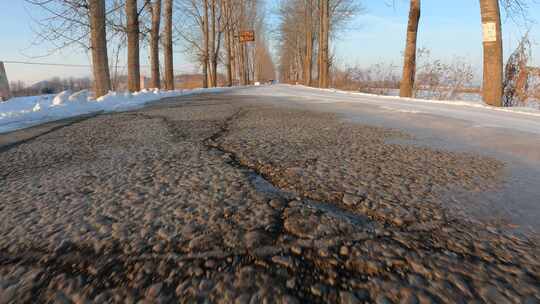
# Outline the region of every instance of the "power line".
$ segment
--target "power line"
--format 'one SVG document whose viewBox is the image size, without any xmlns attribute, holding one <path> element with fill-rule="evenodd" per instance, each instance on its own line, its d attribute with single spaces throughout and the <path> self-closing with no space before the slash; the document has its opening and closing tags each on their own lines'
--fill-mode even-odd
<svg viewBox="0 0 540 304">
<path fill-rule="evenodd" d="M 9 60 L 5 61 L 0 60 L 0 62 L 2 62 L 8 64 L 17 64 L 30 65 L 49 66 L 70 67 L 77 67 L 90 68 L 93 66 L 91 65 L 72 64 L 52 63 L 39 62 L 21 61 L 13 61 Z M 127 66 L 123 65 L 116 65 L 115 68 L 127 68 Z M 148 65 L 140 65 L 140 67 L 149 68 L 151 67 Z M 184 71 L 175 69 L 174 71 L 177 72 L 183 73 Z"/>
<path fill-rule="evenodd" d="M 86 67 L 88 68 L 92 66 L 90 65 L 83 65 L 71 64 L 51 63 L 36 62 L 22 61 L 0 61 L 9 64 L 17 64 L 32 65 L 51 66 L 73 67 Z"/>
</svg>

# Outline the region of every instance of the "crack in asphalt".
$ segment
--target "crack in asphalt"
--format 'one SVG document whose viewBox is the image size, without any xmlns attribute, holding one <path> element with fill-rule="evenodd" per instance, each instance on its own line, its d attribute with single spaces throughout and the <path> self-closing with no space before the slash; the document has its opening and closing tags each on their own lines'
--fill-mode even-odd
<svg viewBox="0 0 540 304">
<path fill-rule="evenodd" d="M 318 285 L 334 291 L 353 291 L 354 285 L 347 285 L 352 278 L 357 282 L 368 282 L 373 275 L 363 270 L 363 260 L 337 255 L 341 245 L 352 247 L 367 240 L 380 241 L 383 245 L 406 250 L 424 250 L 435 256 L 444 256 L 453 253 L 453 257 L 474 264 L 478 257 L 452 249 L 451 244 L 443 247 L 432 241 L 432 235 L 419 233 L 405 243 L 389 234 L 400 229 L 385 226 L 387 234 L 372 231 L 376 225 L 382 224 L 380 220 L 369 218 L 362 213 L 343 208 L 340 200 L 325 202 L 315 201 L 304 195 L 281 189 L 272 174 L 276 164 L 263 165 L 256 160 L 252 163 L 240 153 L 226 146 L 225 137 L 236 131 L 234 124 L 250 110 L 238 109 L 232 114 L 220 119 L 205 120 L 212 127 L 204 132 L 206 138 L 198 137 L 188 144 L 195 143 L 202 154 L 208 153 L 223 163 L 236 169 L 248 179 L 241 182 L 265 195 L 260 204 L 269 204 L 275 211 L 271 216 L 270 224 L 256 232 L 265 232 L 264 237 L 272 238 L 272 245 L 238 249 L 224 246 L 214 251 L 187 251 L 180 238 L 174 237 L 161 244 L 166 248 L 156 252 L 148 243 L 135 250 L 127 250 L 124 243 L 116 241 L 105 247 L 95 247 L 68 242 L 56 248 L 34 248 L 22 247 L 16 252 L 0 247 L 0 266 L 23 266 L 40 270 L 37 280 L 30 293 L 31 299 L 18 299 L 25 302 L 39 301 L 58 276 L 81 279 L 84 285 L 90 286 L 89 296 L 94 297 L 104 290 L 118 287 L 132 289 L 135 298 L 144 297 L 144 289 L 152 283 L 163 281 L 163 293 L 168 301 L 181 300 L 187 293 L 177 291 L 178 284 L 202 276 L 191 273 L 192 267 L 202 267 L 206 278 L 220 279 L 220 275 L 225 272 L 232 273 L 245 266 L 264 269 L 265 273 L 276 278 L 276 285 L 303 303 L 315 303 L 324 302 L 324 298 L 315 296 L 312 287 Z M 324 247 L 331 253 L 324 256 L 320 255 L 318 246 L 301 246 L 301 254 L 292 249 L 293 239 L 304 239 L 285 226 L 286 220 L 295 219 L 296 215 L 288 216 L 287 209 L 304 208 L 316 209 L 317 215 L 324 214 L 362 228 L 362 233 L 367 232 L 365 237 L 337 238 L 335 244 Z M 129 113 L 142 119 L 155 119 L 168 130 L 166 138 L 170 145 L 179 145 L 183 134 L 182 123 L 166 116 L 140 112 Z M 406 264 L 383 264 L 376 270 L 377 280 L 405 280 L 408 274 L 417 273 L 410 265 Z M 141 280 L 132 276 L 139 271 L 137 267 L 147 262 L 155 266 L 163 264 L 169 269 L 175 269 L 177 276 L 169 280 L 157 271 Z M 209 258 L 214 260 L 216 266 L 212 269 L 202 265 Z M 280 207 L 276 208 L 267 201 L 274 199 L 280 200 Z M 538 277 L 531 273 L 528 279 L 538 284 Z M 375 301 L 371 292 L 364 300 Z M 289 279 L 296 281 L 296 287 L 289 286 Z M 316 158 L 306 160 L 307 164 L 317 162 Z M 475 288 L 472 292 L 474 297 L 479 298 Z M 328 283 L 331 278 L 335 283 Z M 435 297 L 435 302 L 441 300 Z"/>
<path fill-rule="evenodd" d="M 361 225 L 365 225 L 368 220 L 368 218 L 340 207 L 334 203 L 318 201 L 296 192 L 285 191 L 273 182 L 271 177 L 265 173 L 256 166 L 251 165 L 239 157 L 237 153 L 226 148 L 217 142 L 221 138 L 230 132 L 230 126 L 235 120 L 239 118 L 245 113 L 242 109 L 231 116 L 225 119 L 221 126 L 219 131 L 203 141 L 207 147 L 213 149 L 218 152 L 229 157 L 228 164 L 245 171 L 248 179 L 256 190 L 272 196 L 289 201 L 296 200 L 302 201 L 303 204 L 310 208 L 319 210 L 354 224 Z M 308 162 L 317 162 L 317 158 L 305 160 Z"/>
<path fill-rule="evenodd" d="M 139 261 L 150 261 L 157 265 L 161 262 L 165 262 L 171 267 L 180 260 L 203 260 L 208 257 L 202 253 L 194 257 L 178 255 L 174 259 L 171 255 L 141 254 L 134 258 L 125 255 L 116 242 L 112 247 L 103 252 L 97 252 L 92 248 L 79 246 L 69 242 L 63 247 L 50 252 L 45 250 L 32 249 L 14 254 L 0 254 L 0 265 L 6 265 L 15 264 L 28 266 L 37 265 L 44 270 L 39 275 L 38 284 L 34 285 L 31 292 L 33 298 L 37 300 L 55 277 L 61 274 L 72 276 L 82 275 L 85 282 L 94 285 L 95 291 L 89 296 L 97 296 L 100 290 L 107 289 L 111 286 L 118 286 L 130 280 L 124 275 L 129 267 Z M 316 303 L 320 301 L 310 293 L 310 286 L 318 281 L 319 276 L 326 273 L 328 269 L 320 265 L 321 261 L 312 258 L 317 254 L 310 252 L 308 259 L 292 256 L 285 254 L 286 248 L 281 248 L 279 252 L 274 253 L 290 258 L 298 267 L 291 269 L 272 261 L 271 256 L 260 256 L 256 252 L 232 253 L 227 253 L 221 258 L 232 258 L 235 263 L 220 262 L 224 271 L 255 264 L 265 267 L 273 275 L 286 279 L 285 271 L 300 279 L 302 283 L 295 289 L 289 289 L 289 292 L 295 295 L 305 303 Z M 219 130 L 203 141 L 209 151 L 218 151 L 223 154 L 229 155 L 229 160 L 224 160 L 225 163 L 241 170 L 252 183 L 254 178 L 263 178 L 254 170 L 240 162 L 235 154 L 223 150 L 214 142 L 229 132 L 229 126 L 234 120 L 242 115 L 243 111 L 239 110 L 224 121 L 220 126 Z M 275 246 L 280 235 L 286 233 L 283 226 L 285 206 L 276 217 L 278 221 L 277 225 L 266 231 L 273 236 Z M 151 119 L 160 119 L 169 127 L 174 122 L 168 121 L 166 117 L 142 114 L 141 116 Z M 286 194 L 272 185 L 281 199 L 286 200 L 294 199 L 292 194 Z M 344 280 L 353 276 L 354 272 L 341 269 L 339 279 Z M 176 285 L 164 285 L 164 290 L 169 290 L 171 295 Z M 179 277 L 178 282 L 184 279 Z M 147 247 L 144 251 L 150 251 Z M 261 191 L 254 186 L 257 191 Z"/>
</svg>

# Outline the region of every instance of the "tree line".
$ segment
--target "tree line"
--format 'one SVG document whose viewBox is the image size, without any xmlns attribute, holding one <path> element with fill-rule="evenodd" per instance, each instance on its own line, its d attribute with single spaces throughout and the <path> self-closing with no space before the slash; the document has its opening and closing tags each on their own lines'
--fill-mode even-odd
<svg viewBox="0 0 540 304">
<path fill-rule="evenodd" d="M 179 44 L 184 45 L 180 50 L 190 56 L 201 68 L 203 73 L 202 87 L 218 87 L 219 64 L 225 65 L 226 74 L 226 85 L 245 84 L 259 80 L 269 80 L 274 78 L 274 66 L 265 33 L 263 3 L 257 0 L 26 0 L 27 2 L 40 8 L 46 13 L 47 17 L 38 21 L 39 29 L 38 36 L 41 40 L 53 43 L 57 49 L 75 45 L 90 50 L 96 98 L 107 94 L 111 89 L 111 49 L 115 46 L 120 50 L 125 50 L 127 61 L 127 89 L 132 92 L 141 90 L 141 73 L 140 64 L 141 48 L 147 46 L 151 73 L 150 88 L 175 89 L 174 62 L 174 47 Z M 241 30 L 256 30 L 256 41 L 249 44 L 240 42 L 237 35 Z"/>
<path fill-rule="evenodd" d="M 334 58 L 330 52 L 330 40 L 332 36 L 337 34 L 344 24 L 362 10 L 361 1 L 351 0 L 283 0 L 278 13 L 280 20 L 278 40 L 280 62 L 279 67 L 280 77 L 283 82 L 294 82 L 325 88 L 329 87 L 330 71 Z"/>
<path fill-rule="evenodd" d="M 97 96 L 105 95 L 111 88 L 109 48 L 112 41 L 117 41 L 119 51 L 126 45 L 128 88 L 131 92 L 140 90 L 140 45 L 148 47 L 151 75 L 150 88 L 174 89 L 173 47 L 182 41 L 182 51 L 202 68 L 202 87 L 214 87 L 218 85 L 219 65 L 224 66 L 226 85 L 240 84 L 245 85 L 257 80 L 272 80 L 275 74 L 273 61 L 266 35 L 264 4 L 261 0 L 25 0 L 32 4 L 40 7 L 49 14 L 40 24 L 40 37 L 44 40 L 55 43 L 58 48 L 76 44 L 89 49 L 91 53 L 95 91 Z M 279 73 L 281 80 L 325 88 L 329 86 L 331 69 L 336 61 L 330 49 L 330 42 L 351 18 L 362 11 L 362 0 L 281 0 L 279 12 L 280 23 L 278 39 Z M 482 95 L 485 102 L 495 106 L 503 106 L 504 82 L 504 72 L 502 41 L 501 6 L 511 15 L 525 14 L 527 0 L 479 0 L 483 35 L 483 76 Z M 416 77 L 417 41 L 421 15 L 421 0 L 410 0 L 410 6 L 400 87 L 400 97 L 413 97 Z M 255 30 L 257 39 L 254 44 L 241 43 L 237 37 L 241 30 Z M 164 60 L 160 64 L 160 50 Z"/>
</svg>

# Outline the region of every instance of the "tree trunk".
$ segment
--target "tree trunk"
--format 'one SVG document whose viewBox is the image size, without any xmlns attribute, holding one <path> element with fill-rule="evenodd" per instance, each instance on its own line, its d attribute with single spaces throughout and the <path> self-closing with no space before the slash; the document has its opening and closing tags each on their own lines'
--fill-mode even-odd
<svg viewBox="0 0 540 304">
<path fill-rule="evenodd" d="M 248 84 L 246 70 L 246 53 L 245 46 L 242 42 L 238 44 L 239 62 L 239 70 L 241 83 L 242 85 L 246 85 Z"/>
<path fill-rule="evenodd" d="M 416 70 L 417 35 L 421 12 L 421 0 L 411 0 L 410 5 L 409 19 L 408 22 L 406 44 L 404 58 L 403 72 L 400 87 L 400 97 L 412 97 L 413 94 Z"/>
<path fill-rule="evenodd" d="M 164 0 L 164 35 L 163 39 L 164 57 L 164 72 L 165 89 L 170 90 L 175 90 L 173 55 L 172 24 L 173 4 L 173 0 Z"/>
<path fill-rule="evenodd" d="M 217 78 L 218 74 L 218 62 L 221 45 L 221 31 L 218 35 L 217 39 L 217 43 L 215 52 L 213 55 L 212 61 L 214 73 L 213 76 L 213 83 L 216 88 L 218 86 L 218 82 Z"/>
<path fill-rule="evenodd" d="M 232 68 L 233 70 L 232 49 L 232 18 L 231 13 L 230 0 L 221 0 L 221 5 L 223 25 L 224 35 L 225 33 L 224 39 L 225 39 L 224 43 L 226 54 L 226 59 L 227 81 L 226 85 L 230 87 L 233 85 L 233 73 Z"/>
<path fill-rule="evenodd" d="M 304 62 L 304 83 L 307 87 L 311 85 L 312 70 L 313 52 L 313 21 L 312 23 L 313 15 L 313 0 L 306 0 L 305 15 L 305 30 L 306 46 Z"/>
<path fill-rule="evenodd" d="M 140 34 L 137 1 L 138 0 L 127 0 L 125 5 L 127 20 L 127 37 L 128 43 L 127 47 L 128 55 L 127 61 L 128 69 L 128 90 L 131 92 L 136 92 L 141 90 L 140 81 L 140 66 L 139 43 L 139 32 Z"/>
<path fill-rule="evenodd" d="M 329 56 L 329 0 L 320 0 L 320 37 L 319 48 L 320 56 L 319 79 L 319 87 L 324 88 L 328 87 Z"/>
<path fill-rule="evenodd" d="M 324 0 L 318 0 L 318 11 L 319 17 L 318 15 L 319 22 L 318 45 L 318 77 L 318 86 L 321 87 L 322 79 L 323 75 L 321 74 L 323 73 L 322 68 L 322 60 L 323 52 L 322 50 L 324 46 L 323 45 L 323 33 L 324 29 L 323 24 L 323 4 Z"/>
<path fill-rule="evenodd" d="M 239 38 L 235 38 L 235 41 L 238 45 L 238 57 L 239 61 L 238 63 L 238 67 L 240 75 L 241 85 L 249 85 L 249 68 L 248 66 L 249 58 L 247 46 L 245 42 L 240 42 Z M 238 25 L 240 29 L 245 29 L 248 22 L 248 16 L 246 16 L 246 4 L 243 0 L 240 6 L 239 21 Z"/>
<path fill-rule="evenodd" d="M 241 58 L 240 51 L 240 45 L 237 37 L 233 36 L 232 47 L 233 45 L 233 61 L 234 65 L 233 70 L 233 77 L 238 84 L 242 86 L 242 79 L 240 65 Z"/>
<path fill-rule="evenodd" d="M 250 75 L 250 64 L 249 49 L 246 43 L 242 43 L 243 61 L 242 59 L 243 63 L 242 65 L 244 70 L 244 85 L 249 85 L 251 80 Z"/>
<path fill-rule="evenodd" d="M 227 74 L 227 86 L 230 86 L 229 87 L 233 85 L 233 83 L 232 76 L 233 78 L 232 67 L 233 64 L 232 59 L 232 52 L 231 47 L 232 49 L 231 40 L 231 31 L 227 28 L 225 35 L 226 50 L 227 60 L 226 64 Z"/>
<path fill-rule="evenodd" d="M 152 22 L 150 36 L 150 54 L 151 76 L 151 82 L 150 84 L 151 88 L 160 88 L 160 82 L 159 51 L 159 35 L 160 31 L 161 9 L 161 0 L 153 0 L 152 5 L 148 7 L 151 12 Z"/>
<path fill-rule="evenodd" d="M 89 9 L 91 34 L 92 64 L 95 83 L 95 92 L 96 98 L 107 94 L 110 89 L 110 77 L 108 61 L 107 46 L 105 15 L 105 0 L 96 0 L 94 1 L 89 1 Z"/>
<path fill-rule="evenodd" d="M 503 54 L 500 11 L 498 0 L 480 0 L 481 14 L 483 33 L 483 99 L 486 104 L 499 107 L 502 106 L 503 82 Z"/>
<path fill-rule="evenodd" d="M 209 36 L 208 13 L 208 0 L 204 0 L 203 15 L 203 38 L 204 42 L 203 51 L 203 88 L 208 88 L 208 74 L 209 52 Z"/>
<path fill-rule="evenodd" d="M 210 60 L 210 87 L 217 87 L 217 58 L 214 57 L 217 51 L 216 40 L 216 0 L 211 0 L 210 6 L 211 18 L 211 24 L 210 55 L 211 53 Z"/>
</svg>

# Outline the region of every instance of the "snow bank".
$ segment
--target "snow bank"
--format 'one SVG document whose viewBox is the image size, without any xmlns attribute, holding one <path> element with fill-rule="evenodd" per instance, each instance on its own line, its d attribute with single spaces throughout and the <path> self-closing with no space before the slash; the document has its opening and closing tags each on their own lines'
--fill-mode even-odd
<svg viewBox="0 0 540 304">
<path fill-rule="evenodd" d="M 494 111 L 507 112 L 515 113 L 533 116 L 540 117 L 540 103 L 533 101 L 529 102 L 527 106 L 505 107 L 496 107 L 488 105 L 480 101 L 467 101 L 445 100 L 435 100 L 412 98 L 404 98 L 397 96 L 393 96 L 379 95 L 359 92 L 339 90 L 331 88 L 327 89 L 317 88 L 300 85 L 296 85 L 296 86 L 315 91 L 343 94 L 344 95 L 372 98 L 379 100 L 385 100 L 403 104 L 404 103 L 413 103 L 436 104 L 463 107 L 471 107 Z M 345 102 L 354 102 L 354 99 L 342 100 Z M 361 100 L 363 103 L 365 100 Z"/>
<path fill-rule="evenodd" d="M 211 89 L 177 90 L 173 91 L 149 90 L 145 90 L 135 93 L 121 92 L 112 92 L 95 100 L 88 90 L 79 91 L 74 93 L 70 91 L 65 91 L 55 95 L 48 95 L 13 98 L 5 102 L 0 102 L 0 133 L 3 133 L 51 121 L 86 114 L 100 112 L 112 112 L 136 109 L 142 107 L 149 102 L 156 101 L 163 98 L 202 93 L 220 92 L 228 88 L 213 88 Z"/>
<path fill-rule="evenodd" d="M 363 116 L 365 121 L 373 121 L 378 119 L 379 123 L 384 116 L 386 124 L 390 121 L 394 123 L 404 120 L 425 121 L 432 121 L 436 117 L 458 120 L 460 124 L 467 124 L 471 128 L 479 128 L 486 129 L 490 128 L 504 129 L 534 134 L 540 134 L 540 110 L 522 107 L 500 108 L 489 106 L 479 102 L 425 100 L 374 95 L 331 89 L 319 89 L 296 85 L 279 84 L 277 85 L 254 87 L 250 89 L 235 91 L 233 94 L 275 97 L 274 102 L 292 103 L 304 105 L 313 105 L 313 109 L 320 106 L 325 110 L 334 108 L 339 113 L 344 113 L 346 118 L 356 119 Z M 380 114 L 380 117 L 372 117 L 367 113 Z M 425 129 L 434 127 L 426 123 Z M 331 106 L 336 103 L 336 107 Z"/>
</svg>

